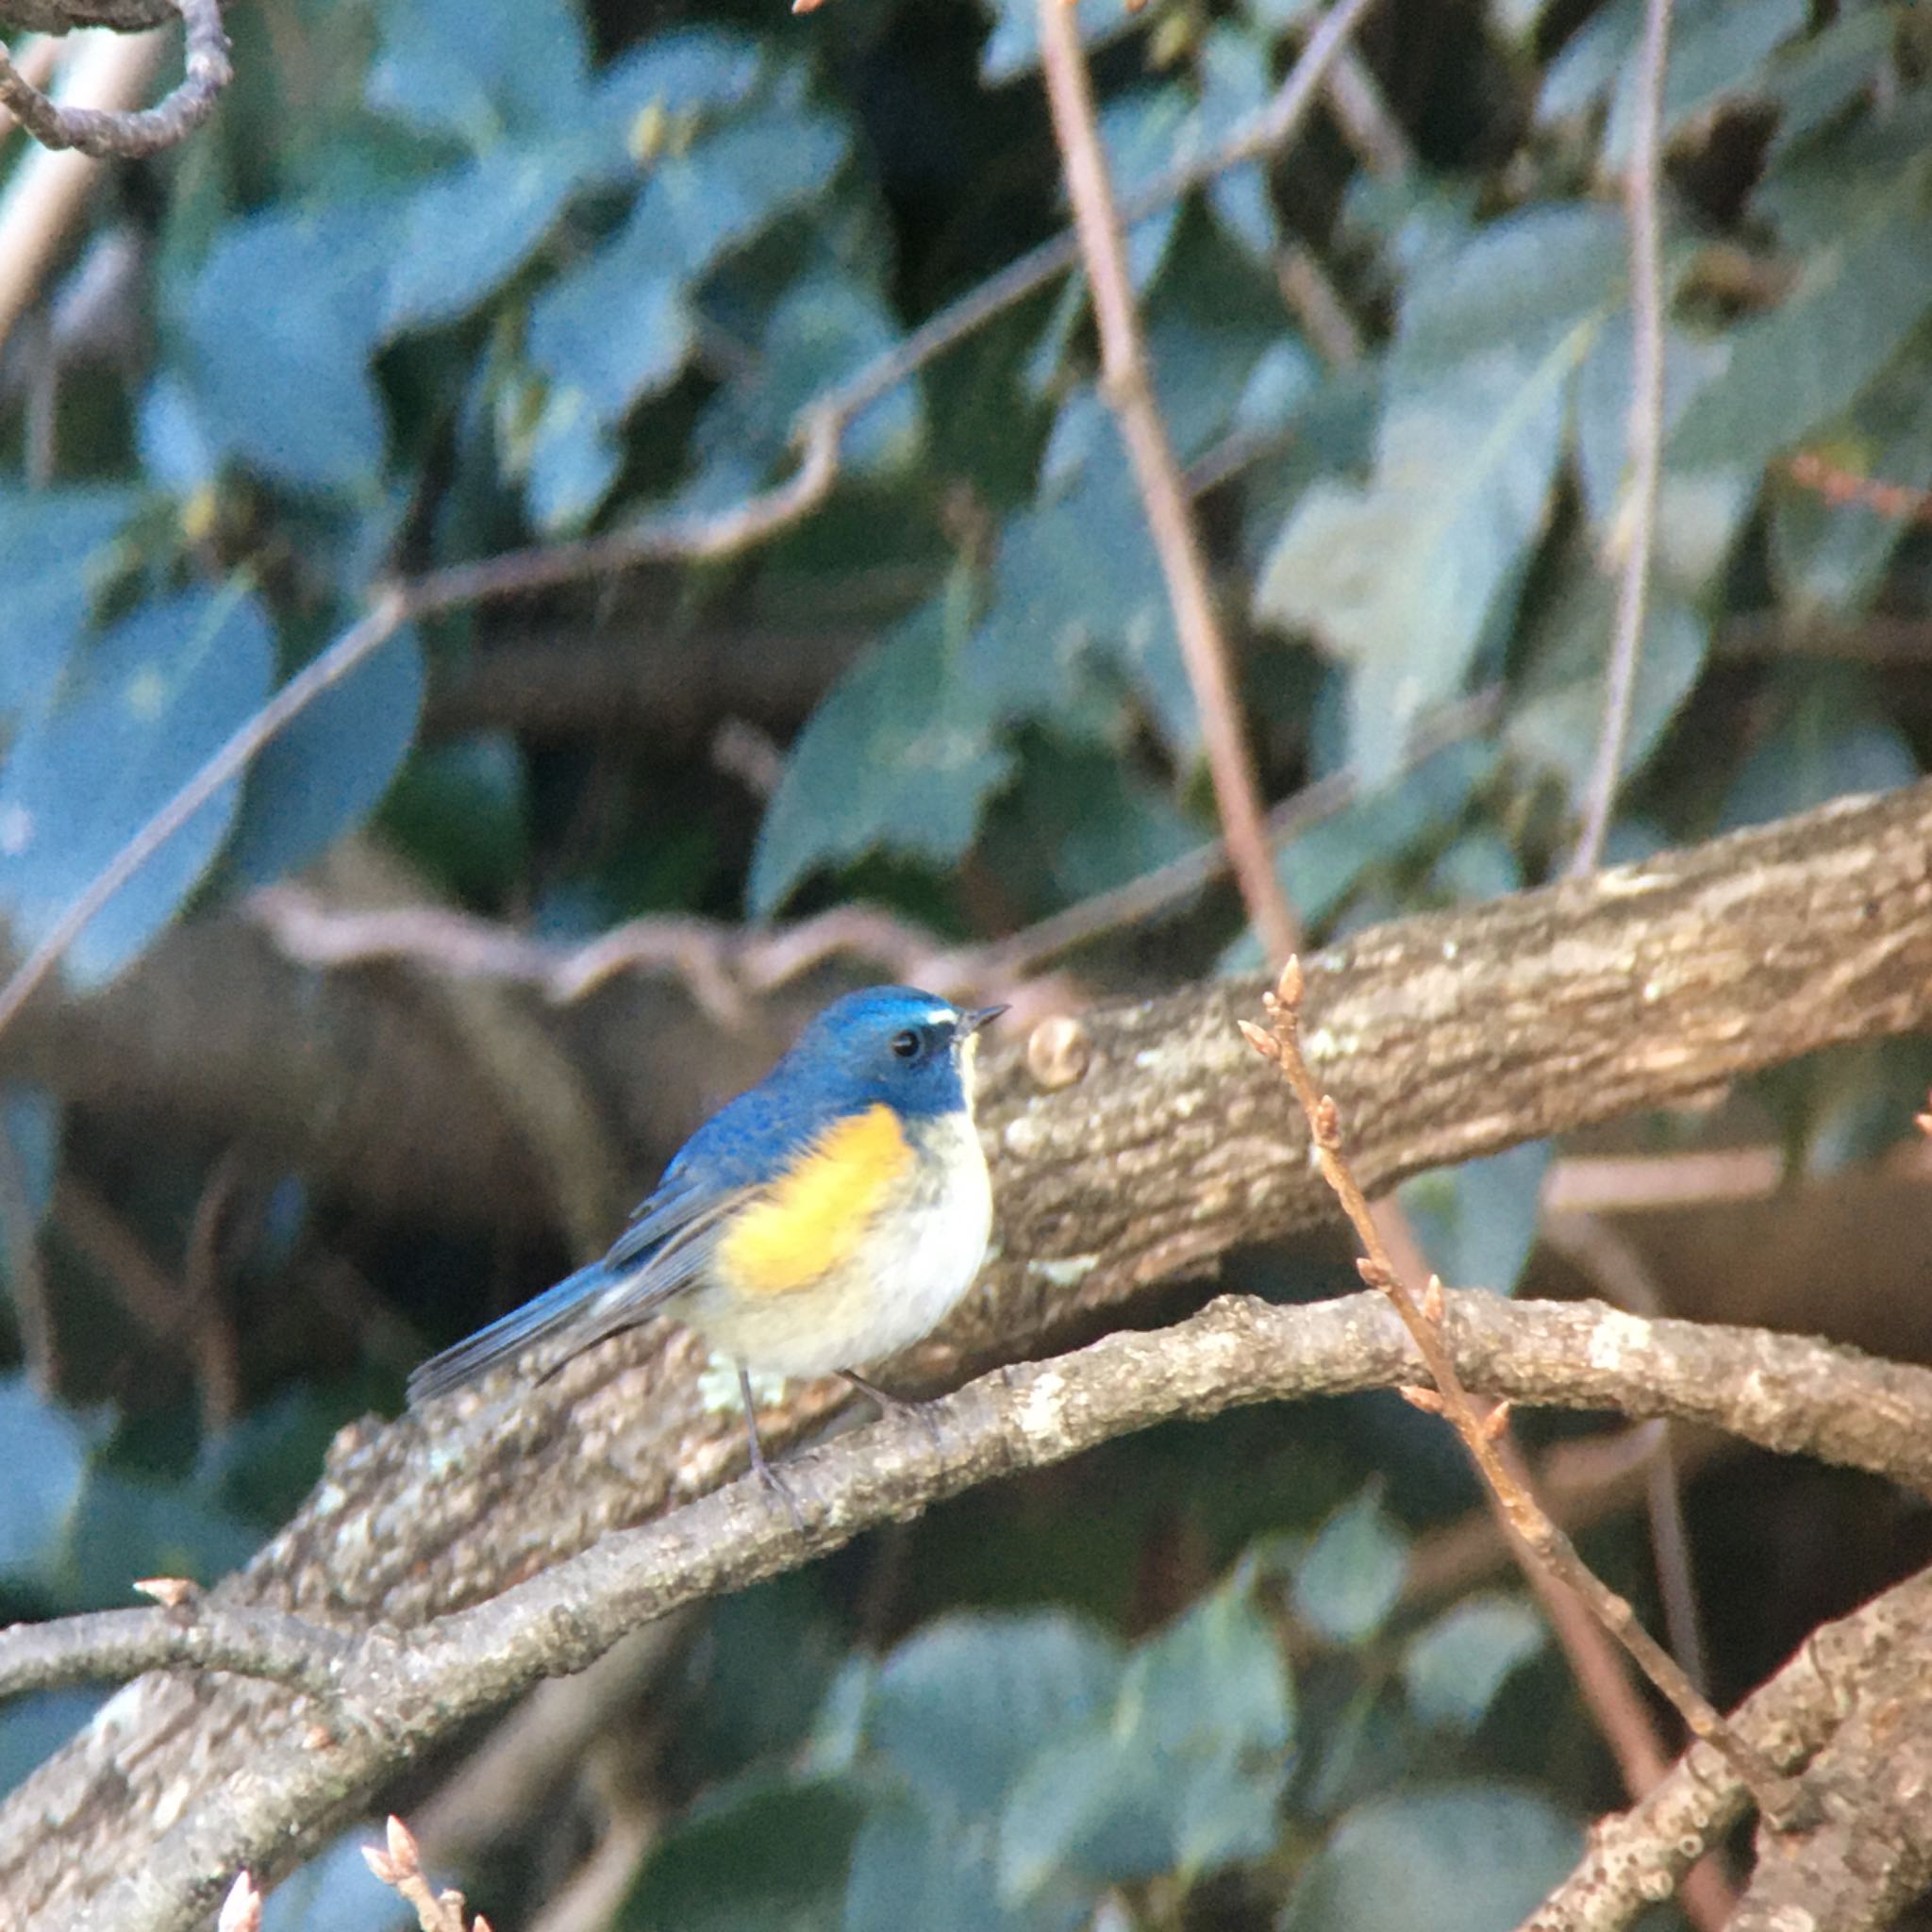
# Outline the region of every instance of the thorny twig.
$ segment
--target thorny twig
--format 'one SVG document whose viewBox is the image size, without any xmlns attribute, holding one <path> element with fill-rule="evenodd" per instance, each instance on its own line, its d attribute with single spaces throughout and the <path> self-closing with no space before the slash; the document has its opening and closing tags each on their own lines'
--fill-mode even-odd
<svg viewBox="0 0 1932 1932">
<path fill-rule="evenodd" d="M 1457 1431 L 1515 1535 L 1544 1569 L 1575 1591 L 1699 1738 L 1720 1753 L 1748 1787 L 1767 1822 L 1785 1823 L 1797 1814 L 1801 1789 L 1738 1737 L 1666 1651 L 1644 1630 L 1628 1603 L 1602 1583 L 1507 1468 L 1498 1445 L 1508 1413 L 1507 1403 L 1481 1413 L 1460 1379 L 1442 1332 L 1443 1286 L 1434 1274 L 1420 1301 L 1393 1269 L 1363 1192 L 1344 1155 L 1337 1103 L 1318 1091 L 1300 1045 L 1300 1008 L 1305 988 L 1300 961 L 1291 958 L 1265 1004 L 1271 1026 L 1241 1021 L 1241 1031 L 1259 1056 L 1279 1065 L 1306 1118 L 1321 1169 L 1366 1251 L 1357 1267 L 1365 1282 L 1387 1297 L 1407 1328 L 1433 1380 L 1434 1390 L 1404 1390 L 1409 1401 L 1444 1417 Z"/>
</svg>

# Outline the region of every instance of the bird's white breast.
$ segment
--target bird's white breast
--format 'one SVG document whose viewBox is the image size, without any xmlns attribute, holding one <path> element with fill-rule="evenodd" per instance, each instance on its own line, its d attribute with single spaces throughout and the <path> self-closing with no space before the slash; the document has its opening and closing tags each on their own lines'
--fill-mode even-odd
<svg viewBox="0 0 1932 1932">
<path fill-rule="evenodd" d="M 970 1113 L 964 1111 L 904 1124 L 915 1155 L 903 1185 L 840 1265 L 810 1285 L 787 1292 L 751 1296 L 724 1293 L 717 1283 L 701 1284 L 677 1310 L 720 1351 L 756 1371 L 803 1378 L 866 1365 L 921 1340 L 938 1326 L 969 1289 L 982 1262 L 991 1225 L 991 1184 Z"/>
</svg>

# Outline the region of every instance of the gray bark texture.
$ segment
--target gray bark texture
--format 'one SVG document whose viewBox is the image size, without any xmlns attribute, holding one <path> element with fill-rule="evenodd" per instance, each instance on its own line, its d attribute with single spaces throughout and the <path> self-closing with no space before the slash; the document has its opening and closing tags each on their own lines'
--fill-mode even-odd
<svg viewBox="0 0 1932 1932">
<path fill-rule="evenodd" d="M 1367 931 L 1307 960 L 1307 1047 L 1317 1075 L 1340 1101 L 1350 1150 L 1368 1186 L 1686 1096 L 1821 1047 L 1921 1027 L 1932 1011 L 1932 784 L 1821 810 L 1596 877 Z M 986 1054 L 979 1121 L 996 1178 L 997 1242 L 976 1292 L 941 1334 L 883 1373 L 898 1388 L 927 1391 L 1103 1329 L 1159 1283 L 1208 1275 L 1226 1252 L 1324 1220 L 1332 1210 L 1279 1076 L 1242 1043 L 1233 1022 L 1258 1013 L 1259 982 L 1224 982 L 1091 1011 L 1056 1034 Z M 703 1354 L 682 1331 L 659 1326 L 607 1345 L 538 1387 L 505 1374 L 416 1419 L 344 1429 L 314 1494 L 223 1595 L 355 1629 L 377 1620 L 404 1630 L 474 1605 L 720 1485 L 743 1460 L 738 1417 L 708 1409 L 698 1388 Z M 150 1677 L 129 1687 L 92 1728 L 0 1806 L 0 1922 L 67 1924 L 117 1878 L 140 1871 L 201 1797 L 246 1769 L 289 1719 L 286 1692 L 230 1680 Z M 810 1384 L 763 1418 L 774 1445 L 817 1429 L 850 1399 L 842 1389 Z M 36 1024 L 85 1030 L 84 1008 Z M 1776 1441 L 1777 1413 L 1751 1432 Z"/>
</svg>

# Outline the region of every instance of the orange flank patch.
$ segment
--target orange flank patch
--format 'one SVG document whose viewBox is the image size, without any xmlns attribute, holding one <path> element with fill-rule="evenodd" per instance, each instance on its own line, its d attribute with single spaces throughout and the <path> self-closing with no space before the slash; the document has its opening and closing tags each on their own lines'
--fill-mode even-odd
<svg viewBox="0 0 1932 1932">
<path fill-rule="evenodd" d="M 914 1156 L 892 1109 L 876 1104 L 863 1113 L 841 1120 L 829 1128 L 756 1204 L 742 1212 L 719 1246 L 717 1260 L 723 1272 L 745 1293 L 777 1295 L 810 1287 L 848 1259 L 858 1246 L 877 1208 L 905 1174 Z"/>
</svg>

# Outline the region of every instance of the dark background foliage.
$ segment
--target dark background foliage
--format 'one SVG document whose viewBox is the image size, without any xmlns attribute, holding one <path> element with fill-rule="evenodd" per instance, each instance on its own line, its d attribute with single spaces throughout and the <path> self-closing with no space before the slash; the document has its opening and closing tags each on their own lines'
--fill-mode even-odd
<svg viewBox="0 0 1932 1932">
<path fill-rule="evenodd" d="M 0 912 L 22 951 L 209 750 L 356 614 L 375 578 L 735 503 L 786 473 L 795 415 L 1064 222 L 1026 0 L 840 0 L 806 20 L 766 7 L 488 0 L 268 0 L 232 14 L 237 76 L 213 125 L 168 157 L 108 173 L 0 362 Z M 539 1924 L 602 1844 L 625 1927 L 1504 1926 L 1564 1870 L 1615 1777 L 1511 1573 L 1437 1561 L 1473 1499 L 1446 1431 L 1388 1397 L 1158 1433 L 951 1507 L 693 1621 L 639 1704 L 616 1701 L 569 1780 L 502 1815 L 461 1875 L 497 1924 Z M 90 926 L 64 967 L 78 993 L 116 981 L 173 922 L 227 916 L 298 872 L 329 902 L 457 908 L 568 944 L 649 913 L 764 923 L 867 900 L 958 946 L 1004 937 L 1197 849 L 1214 833 L 1196 712 L 1073 280 L 1010 304 L 857 419 L 830 504 L 737 563 L 633 573 L 461 611 L 399 636 L 288 731 Z M 1621 210 L 1640 8 L 1624 0 L 1401 0 L 1362 29 L 1372 112 L 1324 109 L 1287 156 L 1238 165 L 1138 224 L 1130 246 L 1163 408 L 1209 534 L 1268 796 L 1347 771 L 1357 794 L 1282 845 L 1281 876 L 1314 933 L 1534 884 L 1561 867 L 1595 741 L 1621 525 L 1632 344 Z M 1927 746 L 1927 542 L 1914 505 L 1860 501 L 1841 479 L 1932 476 L 1925 20 L 1899 5 L 1679 0 L 1666 104 L 1667 428 L 1657 568 L 1614 858 L 1914 776 Z M 405 1214 L 147 1108 L 75 1103 L 58 1078 L 6 1086 L 0 1222 L 22 1336 L 0 1396 L 0 1614 L 124 1603 L 131 1577 L 235 1566 L 309 1486 L 336 1426 L 397 1404 L 408 1366 L 599 1244 L 597 1214 L 512 1224 L 472 1197 Z M 1446 1278 L 1576 1287 L 1536 1238 L 1551 1162 L 1737 1152 L 1717 1192 L 1628 1220 L 1672 1307 L 1925 1351 L 1923 1216 L 1901 1144 L 1931 1068 L 1916 1042 L 1797 1066 L 1702 1109 L 1414 1181 L 1403 1192 Z M 1924 1557 L 1924 1510 L 1874 1484 L 1692 1444 L 1691 1541 L 1721 1702 L 1768 1671 L 1812 1624 Z M 1312 20 L 1302 0 L 1082 0 L 1110 158 L 1124 192 L 1221 146 L 1271 97 Z M 1211 885 L 1058 961 L 1088 991 L 1153 989 L 1260 957 L 1230 890 Z M 378 1924 L 385 1903 L 347 1844 L 277 1896 L 280 1928 Z M 631 1195 L 766 1048 L 755 1032 L 736 1064 L 684 1083 L 653 1143 L 599 1129 Z M 63 1693 L 0 1715 L 0 1781 L 12 1782 L 93 1705 Z M 1274 1296 L 1332 1292 L 1349 1277 L 1339 1248 L 1246 1257 L 1240 1284 Z M 1657 1619 L 1644 1524 L 1612 1511 L 1589 1551 Z M 408 1008 L 414 968 L 374 968 L 377 990 Z M 426 1804 L 451 1764 L 394 1795 Z"/>
</svg>

